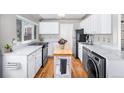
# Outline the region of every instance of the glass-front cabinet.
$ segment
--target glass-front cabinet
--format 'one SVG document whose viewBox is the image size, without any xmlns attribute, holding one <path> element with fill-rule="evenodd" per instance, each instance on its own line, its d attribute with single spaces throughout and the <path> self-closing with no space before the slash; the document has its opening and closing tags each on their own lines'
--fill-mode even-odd
<svg viewBox="0 0 124 93">
<path fill-rule="evenodd" d="M 19 16 L 16 16 L 16 25 L 17 29 L 16 27 L 17 35 L 17 41 L 20 42 L 27 42 L 32 41 L 37 39 L 37 34 L 38 28 L 37 30 L 38 26 L 38 25 L 29 20 Z"/>
</svg>

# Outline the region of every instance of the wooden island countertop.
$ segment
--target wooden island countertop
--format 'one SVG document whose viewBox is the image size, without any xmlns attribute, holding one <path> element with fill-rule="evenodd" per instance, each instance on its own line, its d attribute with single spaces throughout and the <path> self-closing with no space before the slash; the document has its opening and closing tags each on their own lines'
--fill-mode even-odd
<svg viewBox="0 0 124 93">
<path fill-rule="evenodd" d="M 60 49 L 62 48 L 56 48 L 54 51 L 53 55 L 56 56 L 72 56 L 72 54 L 73 54 L 71 49 L 69 48 Z"/>
</svg>

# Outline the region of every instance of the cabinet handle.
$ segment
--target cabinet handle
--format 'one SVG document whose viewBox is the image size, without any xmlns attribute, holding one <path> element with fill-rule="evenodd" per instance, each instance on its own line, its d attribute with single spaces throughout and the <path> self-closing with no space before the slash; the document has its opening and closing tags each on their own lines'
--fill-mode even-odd
<svg viewBox="0 0 124 93">
<path fill-rule="evenodd" d="M 19 63 L 12 63 L 8 62 L 8 63 L 4 65 L 4 68 L 9 69 L 19 69 L 21 64 Z"/>
</svg>

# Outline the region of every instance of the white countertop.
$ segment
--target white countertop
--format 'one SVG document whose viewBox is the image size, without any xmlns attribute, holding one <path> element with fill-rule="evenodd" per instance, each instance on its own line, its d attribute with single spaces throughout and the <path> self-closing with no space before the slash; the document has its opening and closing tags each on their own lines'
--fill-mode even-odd
<svg viewBox="0 0 124 93">
<path fill-rule="evenodd" d="M 115 77 L 119 78 L 124 77 L 124 51 L 120 51 L 115 49 L 112 47 L 112 48 L 108 46 L 94 45 L 88 45 L 80 42 L 79 44 L 85 47 L 98 54 L 104 57 L 105 59 L 106 57 L 106 77 L 111 78 L 117 78 Z"/>
<path fill-rule="evenodd" d="M 109 48 L 104 46 L 94 45 L 88 45 L 84 43 L 78 42 L 82 44 L 82 46 L 83 46 L 98 54 L 104 57 L 105 58 L 107 58 L 105 59 L 112 62 L 115 61 L 123 61 L 124 63 L 124 51 L 121 51 Z"/>
<path fill-rule="evenodd" d="M 22 48 L 21 48 L 9 53 L 3 53 L 3 55 L 9 55 L 7 56 L 12 55 L 21 56 L 25 56 L 29 55 L 35 51 L 42 47 L 43 46 L 26 46 Z"/>
</svg>

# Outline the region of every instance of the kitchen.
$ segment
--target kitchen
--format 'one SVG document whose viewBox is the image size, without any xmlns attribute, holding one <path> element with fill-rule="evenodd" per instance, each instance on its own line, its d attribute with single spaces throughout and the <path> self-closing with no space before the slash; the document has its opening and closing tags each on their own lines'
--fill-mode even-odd
<svg viewBox="0 0 124 93">
<path fill-rule="evenodd" d="M 19 15 L 13 14 L 0 14 L 0 36 L 1 58 L 1 71 L 2 71 L 0 76 L 4 78 L 42 78 L 40 77 L 47 78 L 76 78 L 80 77 L 85 78 L 87 77 L 92 78 L 109 78 L 124 77 L 124 73 L 123 69 L 124 65 L 124 51 L 123 53 L 124 47 L 124 24 L 123 26 L 124 20 L 124 15 L 118 14 L 17 14 Z"/>
</svg>

